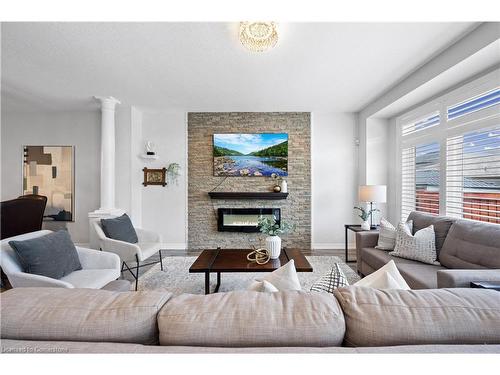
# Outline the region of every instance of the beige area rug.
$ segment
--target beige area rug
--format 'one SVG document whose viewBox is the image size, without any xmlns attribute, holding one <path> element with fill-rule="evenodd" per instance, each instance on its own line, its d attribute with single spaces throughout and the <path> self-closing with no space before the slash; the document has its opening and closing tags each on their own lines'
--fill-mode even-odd
<svg viewBox="0 0 500 375">
<path fill-rule="evenodd" d="M 178 256 L 165 257 L 163 263 L 164 267 L 164 271 L 160 271 L 160 265 L 156 264 L 144 274 L 139 277 L 138 290 L 165 290 L 177 295 L 185 293 L 196 294 L 204 294 L 204 273 L 189 273 L 189 269 L 197 257 L 191 256 L 186 257 Z M 309 290 L 312 284 L 322 276 L 328 272 L 335 263 L 339 263 L 350 284 L 359 280 L 359 276 L 346 263 L 345 265 L 340 258 L 333 256 L 308 256 L 306 257 L 312 266 L 314 271 L 311 273 L 297 273 L 303 290 Z M 244 290 L 250 283 L 255 278 L 264 276 L 266 274 L 246 273 L 221 273 L 221 285 L 219 291 L 224 292 L 236 290 Z M 216 281 L 216 275 L 214 272 L 211 276 L 211 290 L 215 289 Z"/>
</svg>

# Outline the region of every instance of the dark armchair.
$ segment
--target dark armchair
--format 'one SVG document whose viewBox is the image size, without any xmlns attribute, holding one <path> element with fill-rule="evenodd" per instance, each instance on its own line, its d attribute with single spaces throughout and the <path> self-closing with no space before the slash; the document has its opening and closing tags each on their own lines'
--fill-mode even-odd
<svg viewBox="0 0 500 375">
<path fill-rule="evenodd" d="M 0 211 L 0 239 L 7 238 L 27 233 L 41 230 L 42 226 L 43 216 L 47 201 L 47 197 L 38 195 L 26 195 L 10 200 L 1 202 Z"/>
</svg>

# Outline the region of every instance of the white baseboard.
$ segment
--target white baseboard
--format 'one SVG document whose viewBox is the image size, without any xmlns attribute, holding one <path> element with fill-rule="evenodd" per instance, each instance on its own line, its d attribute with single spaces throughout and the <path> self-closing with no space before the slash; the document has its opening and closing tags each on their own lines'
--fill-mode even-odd
<svg viewBox="0 0 500 375">
<path fill-rule="evenodd" d="M 324 250 L 325 249 L 345 249 L 345 244 L 346 243 L 343 242 L 339 243 L 313 243 L 312 245 L 312 249 Z M 354 243 L 349 243 L 347 248 L 351 250 L 356 248 Z"/>
</svg>

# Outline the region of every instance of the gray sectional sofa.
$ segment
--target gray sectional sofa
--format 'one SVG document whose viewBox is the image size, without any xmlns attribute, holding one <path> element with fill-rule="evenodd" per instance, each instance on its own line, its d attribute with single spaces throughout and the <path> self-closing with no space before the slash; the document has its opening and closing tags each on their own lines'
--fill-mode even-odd
<svg viewBox="0 0 500 375">
<path fill-rule="evenodd" d="M 469 287 L 471 281 L 487 281 L 500 282 L 500 225 L 432 215 L 420 212 L 413 212 L 409 215 L 408 220 L 413 220 L 413 233 L 432 224 L 433 223 L 436 235 L 436 245 L 440 266 L 426 264 L 416 261 L 391 256 L 388 251 L 376 249 L 379 234 L 375 232 L 357 232 L 356 237 L 357 267 L 359 273 L 363 276 L 370 274 L 391 260 L 394 260 L 400 272 L 412 289 Z"/>
<path fill-rule="evenodd" d="M 244 291 L 206 295 L 186 295 L 175 296 L 163 291 L 113 292 L 104 290 L 49 288 L 16 288 L 0 294 L 1 310 L 1 349 L 3 353 L 500 353 L 500 293 L 492 290 L 460 288 L 411 291 L 399 290 L 381 290 L 352 286 L 335 290 L 335 294 L 293 291 L 272 293 Z"/>
</svg>

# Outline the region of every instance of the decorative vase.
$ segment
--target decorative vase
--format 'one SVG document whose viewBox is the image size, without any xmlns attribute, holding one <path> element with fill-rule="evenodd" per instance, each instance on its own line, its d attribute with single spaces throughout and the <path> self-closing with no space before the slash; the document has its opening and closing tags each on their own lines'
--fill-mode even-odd
<svg viewBox="0 0 500 375">
<path fill-rule="evenodd" d="M 361 225 L 361 229 L 366 230 L 370 230 L 370 224 L 368 220 L 365 220 Z"/>
<path fill-rule="evenodd" d="M 282 180 L 281 185 L 281 192 L 283 193 L 287 193 L 287 182 L 286 180 Z"/>
<path fill-rule="evenodd" d="M 269 251 L 270 257 L 271 259 L 275 259 L 279 258 L 281 250 L 281 238 L 278 236 L 268 236 L 265 241 L 266 245 L 266 249 Z"/>
<path fill-rule="evenodd" d="M 273 187 L 273 191 L 276 192 L 276 193 L 281 191 L 281 189 L 279 185 L 276 185 Z"/>
</svg>

